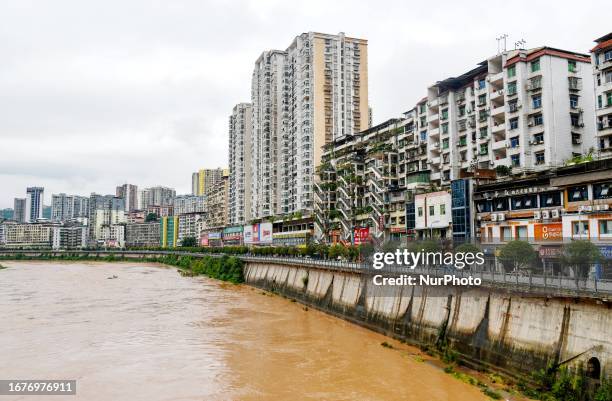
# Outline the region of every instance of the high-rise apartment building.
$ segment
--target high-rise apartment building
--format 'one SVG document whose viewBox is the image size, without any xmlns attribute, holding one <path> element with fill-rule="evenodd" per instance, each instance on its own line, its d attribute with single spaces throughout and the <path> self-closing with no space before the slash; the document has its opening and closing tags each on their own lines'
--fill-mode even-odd
<svg viewBox="0 0 612 401">
<path fill-rule="evenodd" d="M 89 240 L 95 244 L 99 240 L 108 239 L 106 234 L 117 232 L 117 230 L 105 230 L 105 227 L 109 227 L 126 223 L 124 199 L 111 195 L 100 195 L 92 193 L 89 200 L 89 217 L 88 221 L 89 227 Z"/>
<path fill-rule="evenodd" d="M 138 209 L 138 188 L 136 185 L 128 184 L 124 184 L 116 187 L 116 196 L 124 199 L 125 207 L 125 212 L 130 212 Z"/>
<path fill-rule="evenodd" d="M 192 173 L 192 195 L 200 196 L 204 195 L 218 182 L 223 178 L 224 173 L 226 173 L 228 169 L 219 168 L 214 169 L 201 169 L 196 172 Z"/>
<path fill-rule="evenodd" d="M 182 195 L 175 197 L 174 202 L 174 210 L 173 208 L 174 215 L 179 215 L 191 213 L 204 213 L 206 210 L 206 203 L 207 199 L 206 196 Z"/>
<path fill-rule="evenodd" d="M 15 198 L 14 201 L 14 211 L 13 220 L 17 221 L 18 222 L 25 222 L 25 218 L 26 200 L 25 198 Z"/>
<path fill-rule="evenodd" d="M 476 68 L 457 77 L 445 79 L 429 87 L 425 98 L 417 104 L 418 129 L 421 140 L 427 140 L 432 184 L 449 185 L 451 181 L 477 169 L 497 169 L 500 173 L 518 175 L 559 167 L 574 156 L 586 154 L 594 144 L 593 98 L 590 92 L 592 81 L 589 56 L 578 53 L 546 47 L 503 52 L 484 61 Z"/>
<path fill-rule="evenodd" d="M 142 210 L 146 209 L 152 206 L 169 206 L 173 205 L 173 201 L 176 195 L 176 191 L 171 188 L 160 186 L 155 187 L 147 188 L 140 192 L 139 206 L 138 208 Z"/>
<path fill-rule="evenodd" d="M 252 78 L 253 141 L 251 158 L 251 214 L 253 218 L 312 211 L 314 171 L 321 161 L 322 146 L 337 138 L 355 133 L 368 128 L 369 109 L 368 100 L 367 42 L 361 39 L 349 38 L 342 33 L 335 35 L 311 32 L 298 35 L 285 51 L 273 50 L 263 52 L 256 62 Z"/>
<path fill-rule="evenodd" d="M 88 217 L 89 209 L 88 205 L 89 201 L 88 197 L 73 195 L 67 195 L 63 193 L 52 195 L 51 214 L 51 221 L 67 221 L 72 219 Z"/>
<path fill-rule="evenodd" d="M 25 207 L 25 222 L 35 222 L 39 219 L 43 217 L 44 188 L 40 187 L 27 187 L 27 193 Z"/>
<path fill-rule="evenodd" d="M 207 200 L 206 210 L 207 212 L 207 220 L 206 218 L 207 227 L 203 228 L 222 227 L 229 225 L 229 207 L 228 203 L 229 195 L 229 174 L 226 174 L 221 181 L 217 182 L 210 191 L 206 194 Z"/>
<path fill-rule="evenodd" d="M 593 78 L 595 86 L 595 96 L 597 135 L 596 141 L 598 150 L 602 156 L 612 155 L 612 32 L 594 41 L 598 44 L 591 51 L 593 71 Z"/>
<path fill-rule="evenodd" d="M 229 119 L 229 222 L 234 225 L 239 224 L 244 224 L 251 219 L 251 176 L 252 128 L 252 107 L 250 103 L 240 103 L 235 106 Z"/>
</svg>

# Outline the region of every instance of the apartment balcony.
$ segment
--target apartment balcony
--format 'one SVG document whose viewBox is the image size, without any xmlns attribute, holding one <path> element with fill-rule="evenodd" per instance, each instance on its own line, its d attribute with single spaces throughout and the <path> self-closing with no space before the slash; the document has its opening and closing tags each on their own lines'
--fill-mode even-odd
<svg viewBox="0 0 612 401">
<path fill-rule="evenodd" d="M 501 71 L 500 72 L 493 74 L 488 75 L 488 80 L 492 86 L 497 86 L 502 87 L 503 85 L 503 81 L 504 73 L 505 72 Z"/>
<path fill-rule="evenodd" d="M 499 89 L 495 90 L 492 90 L 489 95 L 490 99 L 490 100 L 495 101 L 493 100 L 503 99 L 504 95 L 504 89 Z"/>
<path fill-rule="evenodd" d="M 440 125 L 439 124 L 439 118 L 437 113 L 430 115 L 427 118 L 427 122 L 436 126 Z"/>
<path fill-rule="evenodd" d="M 492 127 L 491 128 L 491 132 L 494 133 L 498 133 L 505 132 L 506 126 L 506 124 L 504 123 L 494 123 Z"/>
<path fill-rule="evenodd" d="M 440 147 L 440 143 L 438 142 L 436 142 L 431 145 L 430 150 L 439 154 L 441 150 Z"/>
<path fill-rule="evenodd" d="M 441 178 L 441 173 L 439 172 L 432 172 L 430 175 L 430 179 L 433 180 L 440 180 Z"/>
<path fill-rule="evenodd" d="M 499 106 L 498 106 L 491 109 L 491 114 L 494 118 L 496 116 L 503 115 L 505 112 L 505 106 L 503 105 Z"/>
<path fill-rule="evenodd" d="M 428 129 L 429 136 L 433 138 L 434 137 L 439 137 L 440 133 L 440 129 L 438 128 L 434 128 L 429 130 Z"/>
<path fill-rule="evenodd" d="M 439 165 L 441 160 L 440 156 L 437 156 L 430 159 L 431 164 L 438 165 Z"/>
</svg>

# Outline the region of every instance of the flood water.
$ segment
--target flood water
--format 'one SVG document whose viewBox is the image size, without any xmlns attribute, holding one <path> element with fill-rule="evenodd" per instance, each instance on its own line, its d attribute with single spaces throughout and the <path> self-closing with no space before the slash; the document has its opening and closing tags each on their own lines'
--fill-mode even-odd
<svg viewBox="0 0 612 401">
<path fill-rule="evenodd" d="M 280 400 L 487 400 L 477 388 L 458 381 L 437 368 L 419 360 L 409 348 L 389 349 L 381 346 L 382 341 L 397 344 L 383 336 L 277 296 L 263 295 L 261 291 L 245 286 L 235 286 L 201 277 L 194 278 L 182 277 L 174 269 L 152 264 L 118 263 L 1 262 L 9 268 L 0 271 L 0 379 L 77 379 L 77 396 L 51 396 L 52 401 L 67 400 L 147 400 Z M 40 400 L 42 396 L 0 397 L 0 400 Z"/>
</svg>

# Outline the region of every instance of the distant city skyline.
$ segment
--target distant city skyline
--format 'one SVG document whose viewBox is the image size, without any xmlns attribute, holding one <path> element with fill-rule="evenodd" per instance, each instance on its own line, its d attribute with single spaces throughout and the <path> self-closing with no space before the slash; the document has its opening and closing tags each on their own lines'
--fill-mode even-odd
<svg viewBox="0 0 612 401">
<path fill-rule="evenodd" d="M 191 173 L 202 168 L 228 167 L 228 119 L 235 104 L 250 101 L 250 82 L 255 62 L 263 50 L 285 48 L 289 39 L 308 31 L 346 34 L 368 40 L 369 80 L 369 104 L 373 107 L 374 124 L 399 115 L 423 97 L 423 89 L 442 77 L 461 73 L 497 52 L 497 36 L 508 32 L 507 48 L 514 48 L 514 42 L 525 39 L 527 48 L 548 45 L 587 54 L 595 39 L 607 33 L 607 17 L 596 2 L 556 2 L 554 9 L 548 4 L 520 1 L 512 6 L 537 18 L 506 18 L 493 8 L 472 2 L 407 5 L 401 2 L 378 3 L 313 1 L 303 5 L 270 2 L 266 4 L 243 1 L 216 5 L 213 10 L 199 2 L 188 2 L 182 7 L 153 8 L 139 1 L 105 3 L 102 9 L 71 1 L 35 2 L 35 7 L 11 0 L 0 5 L 0 21 L 5 28 L 0 34 L 0 47 L 5 61 L 0 68 L 0 134 L 5 151 L 0 162 L 0 208 L 13 208 L 14 198 L 25 198 L 27 186 L 45 187 L 44 204 L 51 205 L 51 194 L 114 194 L 117 186 L 129 183 L 144 188 L 161 185 L 175 188 L 178 194 L 191 193 Z M 572 29 L 557 21 L 572 21 Z M 125 13 L 124 6 L 139 13 Z"/>
</svg>

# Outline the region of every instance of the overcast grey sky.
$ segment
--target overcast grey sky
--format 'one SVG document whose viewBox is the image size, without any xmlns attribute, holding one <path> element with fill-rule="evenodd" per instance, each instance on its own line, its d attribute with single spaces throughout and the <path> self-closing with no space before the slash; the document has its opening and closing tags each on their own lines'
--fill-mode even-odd
<svg viewBox="0 0 612 401">
<path fill-rule="evenodd" d="M 127 182 L 143 187 L 160 184 L 175 187 L 179 193 L 189 193 L 191 172 L 201 167 L 224 166 L 227 162 L 227 121 L 234 103 L 250 100 L 250 79 L 254 61 L 264 49 L 286 48 L 298 33 L 310 31 L 340 33 L 369 40 L 369 88 L 375 123 L 399 115 L 424 96 L 427 85 L 444 78 L 461 74 L 497 51 L 496 35 L 509 33 L 508 46 L 524 37 L 528 47 L 547 45 L 586 53 L 592 46 L 592 40 L 609 32 L 612 7 L 607 1 L 567 1 L 543 2 L 516 0 L 511 2 L 475 1 L 422 1 L 409 4 L 405 1 L 313 0 L 298 3 L 285 0 L 250 0 L 232 1 L 56 0 L 52 1 L 0 0 L 0 207 L 12 207 L 14 197 L 25 196 L 25 186 L 45 186 L 47 204 L 52 193 L 113 193 L 116 185 Z"/>
</svg>

